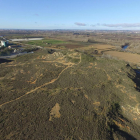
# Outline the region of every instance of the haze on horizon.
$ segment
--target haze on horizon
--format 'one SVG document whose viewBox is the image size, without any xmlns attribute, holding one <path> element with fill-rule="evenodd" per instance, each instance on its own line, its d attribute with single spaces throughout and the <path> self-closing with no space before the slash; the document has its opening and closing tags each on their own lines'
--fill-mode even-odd
<svg viewBox="0 0 140 140">
<path fill-rule="evenodd" d="M 1 2 L 0 15 L 1 19 L 0 26 L 1 29 L 84 29 L 103 30 L 101 29 L 108 30 L 140 30 L 140 20 L 139 16 L 140 8 L 139 9 L 140 1 L 138 0 L 122 0 L 124 1 L 110 0 L 105 1 L 103 0 L 97 0 L 99 1 L 91 0 L 88 1 L 84 0 L 76 0 L 78 1 L 70 0 L 72 1 L 64 0 L 48 0 L 50 1 L 42 0 L 43 1 L 37 0 L 32 0 L 28 1 L 26 0 L 22 1 L 16 0 L 5 0 Z"/>
</svg>

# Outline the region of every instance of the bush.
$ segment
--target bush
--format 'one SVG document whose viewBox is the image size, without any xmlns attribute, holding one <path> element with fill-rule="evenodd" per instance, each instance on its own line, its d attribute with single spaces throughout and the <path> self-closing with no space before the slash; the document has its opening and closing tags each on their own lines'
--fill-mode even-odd
<svg viewBox="0 0 140 140">
<path fill-rule="evenodd" d="M 39 48 L 28 48 L 21 51 L 24 52 L 28 52 L 26 53 L 39 50 Z"/>
<path fill-rule="evenodd" d="M 101 42 L 93 40 L 94 39 L 88 39 L 88 41 L 86 42 L 93 43 L 101 43 Z"/>
<path fill-rule="evenodd" d="M 92 62 L 96 60 L 96 58 L 90 55 L 86 54 L 82 54 L 82 62 Z"/>
<path fill-rule="evenodd" d="M 0 49 L 1 50 L 3 50 L 5 47 L 3 45 Z"/>
<path fill-rule="evenodd" d="M 4 48 L 4 49 L 0 51 L 0 55 L 2 56 L 9 55 L 13 52 L 13 49 Z"/>
<path fill-rule="evenodd" d="M 115 103 L 111 105 L 111 112 L 114 114 L 116 114 L 120 113 L 121 109 L 119 103 Z"/>
</svg>

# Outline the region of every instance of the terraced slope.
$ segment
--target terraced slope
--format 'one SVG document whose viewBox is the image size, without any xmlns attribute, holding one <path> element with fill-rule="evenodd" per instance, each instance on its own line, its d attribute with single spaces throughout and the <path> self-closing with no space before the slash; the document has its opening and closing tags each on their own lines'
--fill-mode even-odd
<svg viewBox="0 0 140 140">
<path fill-rule="evenodd" d="M 126 65 L 123 61 L 112 60 L 92 57 L 78 52 L 70 51 L 65 51 L 55 52 L 52 54 L 48 54 L 47 51 L 39 51 L 33 54 L 16 57 L 12 62 L 1 63 L 0 66 L 1 71 L 0 76 L 0 140 L 8 139 L 12 139 L 16 140 L 21 139 L 32 140 L 36 139 L 51 140 L 65 139 L 86 140 L 88 139 L 105 140 L 113 139 L 118 140 L 130 139 L 131 140 L 140 139 L 140 109 L 139 111 L 140 94 L 137 90 L 139 87 L 139 80 L 131 67 Z M 137 85 L 135 82 L 137 77 Z"/>
</svg>

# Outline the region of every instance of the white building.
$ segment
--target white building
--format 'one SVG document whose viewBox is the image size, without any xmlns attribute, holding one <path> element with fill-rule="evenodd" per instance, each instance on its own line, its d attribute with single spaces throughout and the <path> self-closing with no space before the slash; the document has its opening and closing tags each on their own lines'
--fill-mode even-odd
<svg viewBox="0 0 140 140">
<path fill-rule="evenodd" d="M 0 46 L 2 46 L 6 47 L 8 43 L 7 41 L 1 41 L 1 45 Z"/>
</svg>

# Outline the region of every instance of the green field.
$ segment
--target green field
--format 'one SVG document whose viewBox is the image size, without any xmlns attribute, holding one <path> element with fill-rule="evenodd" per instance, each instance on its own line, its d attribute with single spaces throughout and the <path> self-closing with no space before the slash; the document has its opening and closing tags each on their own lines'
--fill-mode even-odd
<svg viewBox="0 0 140 140">
<path fill-rule="evenodd" d="M 67 42 L 59 40 L 45 39 L 41 40 L 37 40 L 33 41 L 21 42 L 29 45 L 43 46 L 41 47 L 44 47 L 50 45 L 55 45 L 62 44 L 66 44 Z"/>
</svg>

